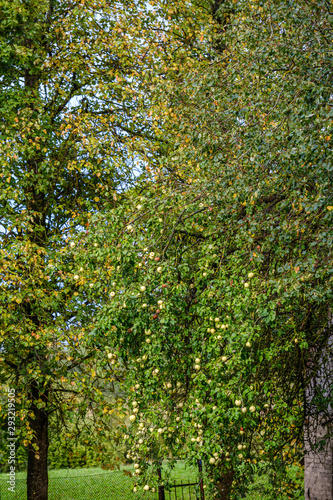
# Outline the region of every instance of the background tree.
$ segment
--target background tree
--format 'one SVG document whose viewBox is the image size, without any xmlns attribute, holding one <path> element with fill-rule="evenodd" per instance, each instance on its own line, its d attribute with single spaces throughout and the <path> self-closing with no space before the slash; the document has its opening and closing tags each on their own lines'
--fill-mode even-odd
<svg viewBox="0 0 333 500">
<path fill-rule="evenodd" d="M 70 418 L 72 425 L 91 414 L 96 429 L 100 431 L 110 423 L 110 414 L 116 407 L 110 396 L 113 386 L 121 377 L 121 370 L 108 351 L 108 339 L 94 331 L 95 305 L 90 298 L 104 287 L 85 277 L 85 269 L 80 269 L 76 262 L 76 248 L 71 239 L 79 227 L 88 229 L 91 215 L 99 210 L 106 200 L 115 205 L 119 201 L 115 190 L 132 180 L 136 149 L 143 146 L 150 125 L 144 119 L 144 99 L 138 104 L 140 92 L 139 73 L 143 67 L 149 67 L 149 54 L 137 36 L 149 24 L 150 14 L 137 2 L 49 0 L 27 2 L 5 0 L 0 3 L 1 35 L 0 61 L 1 67 L 0 107 L 1 111 L 1 171 L 0 220 L 2 233 L 0 246 L 1 264 L 0 292 L 1 298 L 0 348 L 1 354 L 1 383 L 16 388 L 16 441 L 28 449 L 28 499 L 47 499 L 47 464 L 49 424 Z"/>
</svg>

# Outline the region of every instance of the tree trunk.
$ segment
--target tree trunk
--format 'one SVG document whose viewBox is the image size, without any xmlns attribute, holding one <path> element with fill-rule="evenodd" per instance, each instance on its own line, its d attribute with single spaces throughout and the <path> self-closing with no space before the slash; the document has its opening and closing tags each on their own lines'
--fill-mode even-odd
<svg viewBox="0 0 333 500">
<path fill-rule="evenodd" d="M 333 361 L 331 355 L 333 343 L 332 335 L 328 340 L 328 344 L 326 348 L 323 352 L 319 360 L 319 368 L 307 387 L 305 393 L 305 419 L 304 436 L 305 452 L 304 463 L 305 469 L 304 474 L 305 500 L 333 500 L 333 445 L 331 436 L 332 434 L 332 409 L 330 403 L 332 390 L 331 387 L 331 382 L 333 378 Z"/>
<path fill-rule="evenodd" d="M 39 399 L 45 402 L 47 398 L 46 394 L 40 394 L 36 386 L 31 389 L 32 402 L 31 411 L 34 414 L 34 418 L 29 417 L 29 424 L 34 436 L 33 440 L 28 449 L 28 462 L 27 485 L 27 500 L 47 500 L 48 496 L 48 466 L 47 462 L 49 441 L 48 443 L 48 413 L 42 408 L 37 408 L 36 404 L 38 399 Z M 33 448 L 37 445 L 38 449 Z"/>
<path fill-rule="evenodd" d="M 215 496 L 216 500 L 229 500 L 230 496 L 231 489 L 234 477 L 234 473 L 232 469 L 228 471 L 224 472 L 222 476 L 219 479 L 216 484 L 217 490 L 217 495 Z"/>
<path fill-rule="evenodd" d="M 306 452 L 304 461 L 305 467 L 304 485 L 305 487 L 305 500 L 333 500 L 333 490 L 332 471 L 333 461 L 332 444 L 330 439 L 327 440 L 323 449 L 317 452 L 313 450 L 313 445 L 320 442 L 324 438 L 327 431 L 327 427 L 320 424 L 313 423 L 313 425 L 308 424 L 307 433 L 311 432 L 311 440 L 307 439 L 305 444 Z"/>
<path fill-rule="evenodd" d="M 29 389 L 29 398 L 31 401 L 30 412 L 34 415 L 28 417 L 28 422 L 33 433 L 33 439 L 28 448 L 27 494 L 27 500 L 47 500 L 48 496 L 48 466 L 47 462 L 49 441 L 48 440 L 48 414 L 45 409 L 48 403 L 48 394 L 44 387 L 39 385 L 36 381 L 31 381 Z M 47 209 L 45 199 L 45 194 L 33 183 L 27 184 L 26 191 L 26 198 L 27 210 L 31 214 L 32 230 L 29 238 L 33 243 L 43 247 L 46 247 L 45 220 Z M 28 68 L 25 72 L 25 88 L 27 95 L 38 97 L 38 90 L 40 82 L 40 74 L 33 72 Z M 38 179 L 41 175 L 39 171 L 42 157 L 37 155 L 34 150 L 32 157 L 27 159 L 26 164 L 27 173 L 32 174 Z M 36 316 L 31 318 L 36 326 L 36 332 L 42 325 L 43 318 Z M 27 47 L 32 48 L 34 45 L 32 40 L 26 40 Z M 31 111 L 35 111 L 35 103 L 33 99 L 30 102 Z M 25 139 L 33 141 L 36 137 L 32 134 Z M 40 402 L 44 403 L 44 407 L 40 408 Z"/>
</svg>

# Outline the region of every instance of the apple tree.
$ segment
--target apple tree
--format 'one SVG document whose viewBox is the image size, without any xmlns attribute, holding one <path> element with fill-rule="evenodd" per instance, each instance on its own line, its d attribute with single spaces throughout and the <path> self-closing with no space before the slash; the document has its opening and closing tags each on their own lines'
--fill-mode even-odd
<svg viewBox="0 0 333 500">
<path fill-rule="evenodd" d="M 148 465 L 151 450 L 158 439 L 162 456 L 170 450 L 204 460 L 210 487 L 218 499 L 224 499 L 243 491 L 253 471 L 266 464 L 273 472 L 276 490 L 286 494 L 288 486 L 281 481 L 287 465 L 298 461 L 303 456 L 303 426 L 312 419 L 330 421 L 331 397 L 326 383 L 318 383 L 309 403 L 307 389 L 323 367 L 328 369 L 324 376 L 330 381 L 331 329 L 332 277 L 331 254 L 332 235 L 331 116 L 330 47 L 327 3 L 251 2 L 223 3 L 218 16 L 227 16 L 232 26 L 226 31 L 217 30 L 219 52 L 197 60 L 193 68 L 177 75 L 177 80 L 156 84 L 156 118 L 172 103 L 172 113 L 165 114 L 165 137 L 170 145 L 168 154 L 150 163 L 151 180 L 138 189 L 126 211 L 116 208 L 96 220 L 96 230 L 88 237 L 100 247 L 98 270 L 103 275 L 102 265 L 114 266 L 114 274 L 107 287 L 108 303 L 98 311 L 97 329 L 106 335 L 115 327 L 114 347 L 125 364 L 131 367 L 126 380 L 132 396 L 130 455 L 138 464 L 138 476 L 153 484 Z M 80 256 L 85 265 L 94 265 L 86 252 Z M 328 424 L 326 440 L 331 432 Z"/>
</svg>

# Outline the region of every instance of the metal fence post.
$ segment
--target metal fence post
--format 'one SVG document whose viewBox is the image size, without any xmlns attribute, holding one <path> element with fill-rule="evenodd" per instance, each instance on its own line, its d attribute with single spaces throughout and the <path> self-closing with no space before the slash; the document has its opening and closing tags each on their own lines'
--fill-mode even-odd
<svg viewBox="0 0 333 500">
<path fill-rule="evenodd" d="M 202 474 L 202 462 L 199 458 L 198 462 L 199 474 L 199 484 L 200 494 L 201 500 L 205 500 L 204 497 L 203 479 Z"/>
<path fill-rule="evenodd" d="M 165 500 L 165 494 L 164 485 L 160 484 L 159 483 L 158 490 L 158 495 L 159 493 L 158 499 L 161 500 Z M 162 477 L 161 468 L 160 466 L 157 470 L 158 474 L 159 482 L 163 481 L 162 480 Z"/>
</svg>

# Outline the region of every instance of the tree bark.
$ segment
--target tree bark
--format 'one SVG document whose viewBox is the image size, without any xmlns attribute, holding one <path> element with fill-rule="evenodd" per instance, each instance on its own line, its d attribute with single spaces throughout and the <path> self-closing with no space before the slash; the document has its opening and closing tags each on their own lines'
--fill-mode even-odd
<svg viewBox="0 0 333 500">
<path fill-rule="evenodd" d="M 305 500 L 333 500 L 333 491 L 332 470 L 333 462 L 332 443 L 330 439 L 327 440 L 322 451 L 316 451 L 313 449 L 313 445 L 323 439 L 327 431 L 324 425 L 314 423 L 308 427 L 311 432 L 311 441 L 307 440 L 305 444 L 306 449 L 306 453 L 304 461 L 305 469 L 304 479 L 305 493 Z"/>
<path fill-rule="evenodd" d="M 219 500 L 229 500 L 230 496 L 231 489 L 234 477 L 234 474 L 232 470 L 231 470 L 223 474 L 223 475 L 217 483 L 218 494 L 216 498 Z"/>
<path fill-rule="evenodd" d="M 223 471 L 219 469 L 219 475 L 216 479 L 212 473 L 211 479 L 213 479 L 215 483 L 214 493 L 213 496 L 214 500 L 229 500 L 231 492 L 233 482 L 235 475 L 233 469 L 228 469 Z M 209 478 L 209 473 L 208 476 Z"/>
<path fill-rule="evenodd" d="M 34 416 L 29 417 L 29 424 L 34 436 L 32 442 L 29 446 L 28 451 L 27 493 L 27 500 L 48 500 L 48 466 L 47 462 L 49 441 L 48 440 L 48 415 L 44 408 L 37 408 L 37 401 L 39 399 L 46 403 L 47 394 L 41 394 L 38 387 L 35 385 L 31 387 L 31 395 L 32 401 L 31 412 Z M 34 449 L 36 445 L 38 448 Z"/>
<path fill-rule="evenodd" d="M 333 444 L 331 436 L 332 434 L 332 407 L 326 402 L 331 400 L 333 367 L 331 352 L 333 344 L 333 337 L 328 338 L 328 344 L 319 361 L 319 369 L 307 387 L 305 393 L 305 418 L 304 437 L 305 451 L 304 464 L 305 468 L 304 475 L 305 500 L 333 500 Z M 322 399 L 323 403 L 319 403 Z"/>
</svg>

